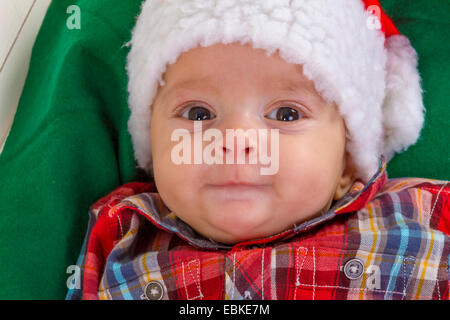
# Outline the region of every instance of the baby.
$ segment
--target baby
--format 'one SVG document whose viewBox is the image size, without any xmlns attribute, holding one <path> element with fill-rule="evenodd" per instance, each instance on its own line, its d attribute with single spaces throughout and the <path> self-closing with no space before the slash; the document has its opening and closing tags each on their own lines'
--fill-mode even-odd
<svg viewBox="0 0 450 320">
<path fill-rule="evenodd" d="M 420 178 L 387 179 L 386 164 L 394 154 L 415 143 L 423 124 L 423 106 L 415 51 L 383 12 L 377 1 L 347 0 L 242 1 L 177 0 L 167 1 L 145 0 L 134 30 L 128 62 L 131 113 L 129 127 L 138 164 L 152 175 L 154 183 L 127 183 L 91 206 L 89 227 L 78 263 L 82 268 L 81 282 L 67 293 L 69 299 L 449 299 L 450 224 L 449 187 L 446 182 Z"/>
</svg>

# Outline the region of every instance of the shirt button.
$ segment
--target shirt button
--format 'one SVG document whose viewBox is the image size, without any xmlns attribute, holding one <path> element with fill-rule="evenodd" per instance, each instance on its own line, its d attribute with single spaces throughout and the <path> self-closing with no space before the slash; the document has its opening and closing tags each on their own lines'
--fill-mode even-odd
<svg viewBox="0 0 450 320">
<path fill-rule="evenodd" d="M 364 267 L 363 263 L 360 259 L 354 258 L 355 259 L 351 259 L 345 264 L 344 269 L 344 273 L 347 278 L 351 280 L 354 280 L 360 278 L 364 272 Z"/>
<path fill-rule="evenodd" d="M 162 285 L 159 281 L 150 281 L 145 287 L 145 297 L 149 300 L 161 300 L 164 294 L 164 289 Z"/>
</svg>

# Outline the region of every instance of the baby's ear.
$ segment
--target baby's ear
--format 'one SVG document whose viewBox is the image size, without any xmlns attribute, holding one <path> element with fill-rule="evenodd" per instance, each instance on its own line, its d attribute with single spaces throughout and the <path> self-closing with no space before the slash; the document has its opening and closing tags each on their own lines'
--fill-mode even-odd
<svg viewBox="0 0 450 320">
<path fill-rule="evenodd" d="M 348 191 L 356 180 L 356 170 L 351 158 L 350 154 L 346 151 L 345 153 L 343 171 L 338 183 L 335 193 L 333 197 L 334 200 L 340 200 Z"/>
</svg>

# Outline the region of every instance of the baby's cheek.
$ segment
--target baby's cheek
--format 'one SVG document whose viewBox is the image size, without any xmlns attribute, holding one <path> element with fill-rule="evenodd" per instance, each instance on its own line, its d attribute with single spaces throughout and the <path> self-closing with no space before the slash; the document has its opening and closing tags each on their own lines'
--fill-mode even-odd
<svg viewBox="0 0 450 320">
<path fill-rule="evenodd" d="M 276 183 L 278 188 L 285 199 L 285 203 L 290 203 L 292 207 L 296 207 L 301 206 L 305 215 L 310 215 L 321 210 L 327 204 L 332 192 L 334 181 L 334 176 L 329 167 L 329 163 L 326 159 L 319 156 L 311 149 L 304 148 L 302 149 L 291 149 L 289 156 L 280 157 L 280 163 L 279 172 L 276 178 Z"/>
</svg>

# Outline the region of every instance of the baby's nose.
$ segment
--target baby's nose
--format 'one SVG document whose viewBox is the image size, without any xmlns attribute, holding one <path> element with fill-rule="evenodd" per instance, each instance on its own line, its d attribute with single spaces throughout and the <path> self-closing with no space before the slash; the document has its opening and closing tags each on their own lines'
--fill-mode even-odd
<svg viewBox="0 0 450 320">
<path fill-rule="evenodd" d="M 251 154 L 249 153 L 255 151 L 255 148 L 253 147 L 248 146 L 243 148 L 237 149 L 237 152 L 245 153 L 247 155 Z M 223 150 L 224 154 L 229 154 L 227 153 L 233 152 L 234 148 L 235 147 L 231 147 L 223 146 Z"/>
<path fill-rule="evenodd" d="M 233 163 L 240 163 L 239 158 L 243 160 L 248 164 L 251 159 L 256 163 L 258 140 L 258 135 L 260 130 L 263 129 L 267 130 L 267 128 L 263 122 L 254 114 L 253 110 L 248 110 L 244 106 L 242 112 L 231 112 L 225 115 L 219 123 L 216 123 L 216 129 L 221 131 L 223 138 L 222 152 L 230 159 L 236 153 L 236 158 Z"/>
<path fill-rule="evenodd" d="M 223 147 L 222 147 L 224 154 L 227 158 L 226 162 L 229 163 L 231 159 L 233 159 L 233 163 L 237 164 L 250 163 L 257 163 L 257 144 L 258 140 L 257 135 L 258 131 L 255 129 L 249 129 L 245 130 L 241 129 L 228 129 L 225 134 L 223 143 L 224 143 Z"/>
</svg>

